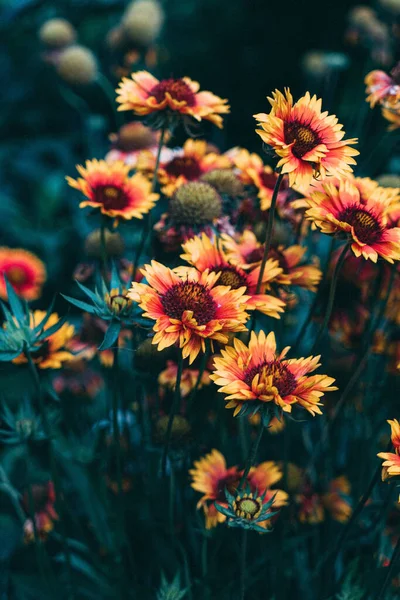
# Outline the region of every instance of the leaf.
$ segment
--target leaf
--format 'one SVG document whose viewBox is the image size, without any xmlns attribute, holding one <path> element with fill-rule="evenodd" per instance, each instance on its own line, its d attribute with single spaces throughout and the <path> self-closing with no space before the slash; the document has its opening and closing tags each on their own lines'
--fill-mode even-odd
<svg viewBox="0 0 400 600">
<path fill-rule="evenodd" d="M 110 285 L 111 289 L 119 289 L 121 284 L 117 270 L 114 262 L 112 263 L 111 272 L 111 278 Z"/>
<path fill-rule="evenodd" d="M 84 293 L 85 295 L 89 297 L 96 306 L 99 306 L 99 301 L 100 301 L 99 297 L 95 293 L 85 286 L 78 281 L 76 279 L 76 282 L 79 287 Z"/>
<path fill-rule="evenodd" d="M 120 333 L 121 329 L 121 323 L 118 321 L 111 321 L 111 322 L 105 334 L 104 340 L 97 350 L 101 350 L 99 351 L 105 350 L 109 348 L 114 344 L 118 337 Z"/>
<path fill-rule="evenodd" d="M 3 561 L 11 556 L 22 541 L 22 528 L 20 523 L 14 518 L 8 514 L 0 514 L 0 528 L 1 534 L 0 557 L 0 561 Z"/>
<path fill-rule="evenodd" d="M 96 311 L 95 307 L 87 303 L 63 294 L 61 294 L 61 296 L 73 305 L 91 314 L 95 314 L 97 312 Z"/>
<path fill-rule="evenodd" d="M 25 316 L 25 312 L 23 303 L 16 293 L 13 287 L 10 283 L 4 274 L 4 280 L 5 280 L 9 304 L 13 313 L 13 314 L 19 323 L 23 323 Z"/>
<path fill-rule="evenodd" d="M 55 302 L 55 298 L 54 296 L 47 310 L 45 315 L 38 325 L 35 326 L 34 331 L 36 333 L 40 331 L 48 320 L 50 316 L 53 311 Z"/>
<path fill-rule="evenodd" d="M 1 350 L 0 348 L 0 362 L 7 362 L 11 361 L 15 358 L 20 355 L 23 349 L 23 345 L 21 344 L 20 348 L 14 351 L 9 350 L 11 351 Z"/>
<path fill-rule="evenodd" d="M 64 316 L 54 325 L 44 330 L 43 331 L 36 339 L 36 341 L 40 341 L 44 340 L 48 338 L 55 333 L 64 325 L 66 321 L 66 317 Z"/>
</svg>

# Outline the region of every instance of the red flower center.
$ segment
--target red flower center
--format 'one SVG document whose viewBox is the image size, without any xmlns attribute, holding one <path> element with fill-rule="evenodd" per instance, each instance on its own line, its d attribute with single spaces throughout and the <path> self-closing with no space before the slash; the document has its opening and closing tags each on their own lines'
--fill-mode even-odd
<svg viewBox="0 0 400 600">
<path fill-rule="evenodd" d="M 176 157 L 164 166 L 164 168 L 168 175 L 175 177 L 184 176 L 188 181 L 192 181 L 197 179 L 201 176 L 202 172 L 200 165 L 196 158 L 188 156 L 184 156 L 180 157 Z"/>
<path fill-rule="evenodd" d="M 277 177 L 275 173 L 269 173 L 263 170 L 260 174 L 260 179 L 262 183 L 263 187 L 273 190 L 276 183 Z"/>
<path fill-rule="evenodd" d="M 264 252 L 264 248 L 265 247 L 261 246 L 257 248 L 256 248 L 249 253 L 245 256 L 246 263 L 249 264 L 259 262 L 262 260 Z"/>
<path fill-rule="evenodd" d="M 187 106 L 194 106 L 196 103 L 195 95 L 187 83 L 182 79 L 169 79 L 163 80 L 153 87 L 150 93 L 151 96 L 155 97 L 157 103 L 161 103 L 165 98 L 165 94 L 168 92 L 171 98 L 179 102 L 185 102 Z"/>
<path fill-rule="evenodd" d="M 248 286 L 246 274 L 235 267 L 230 265 L 226 265 L 218 268 L 213 269 L 212 272 L 221 273 L 216 285 L 230 286 L 232 290 L 233 289 L 237 289 L 244 286 Z"/>
<path fill-rule="evenodd" d="M 27 273 L 23 267 L 16 265 L 9 268 L 6 273 L 7 278 L 10 283 L 18 287 L 26 283 L 27 281 Z"/>
<path fill-rule="evenodd" d="M 225 492 L 226 488 L 230 494 L 234 495 L 236 492 L 241 478 L 239 474 L 230 474 L 225 477 L 218 480 L 216 488 L 216 496 L 215 500 L 218 502 L 226 502 L 226 497 Z"/>
<path fill-rule="evenodd" d="M 382 227 L 378 219 L 373 214 L 357 205 L 346 207 L 338 216 L 338 220 L 348 223 L 353 227 L 356 237 L 363 243 L 368 244 L 372 244 L 380 239 L 382 232 Z"/>
<path fill-rule="evenodd" d="M 293 142 L 292 151 L 293 155 L 298 158 L 302 158 L 306 154 L 318 145 L 320 141 L 319 135 L 314 131 L 313 131 L 309 125 L 296 121 L 284 123 L 284 136 L 286 144 L 292 144 Z"/>
<path fill-rule="evenodd" d="M 283 398 L 289 395 L 293 392 L 297 385 L 296 377 L 293 374 L 280 360 L 275 360 L 271 362 L 265 362 L 258 365 L 247 370 L 244 375 L 244 382 L 251 387 L 254 377 L 258 374 L 260 375 L 259 382 L 261 383 L 267 379 L 265 378 L 272 376 L 272 385 L 276 387 L 280 396 Z"/>
<path fill-rule="evenodd" d="M 205 325 L 215 317 L 217 305 L 211 295 L 209 289 L 205 286 L 195 282 L 186 281 L 174 285 L 160 297 L 161 302 L 166 314 L 171 318 L 181 320 L 182 316 L 185 311 L 192 311 L 195 319 L 198 325 Z"/>
<path fill-rule="evenodd" d="M 122 210 L 126 208 L 129 204 L 129 199 L 126 193 L 122 188 L 111 185 L 99 185 L 94 190 L 94 197 L 95 201 L 103 205 L 105 209 L 110 210 Z"/>
</svg>

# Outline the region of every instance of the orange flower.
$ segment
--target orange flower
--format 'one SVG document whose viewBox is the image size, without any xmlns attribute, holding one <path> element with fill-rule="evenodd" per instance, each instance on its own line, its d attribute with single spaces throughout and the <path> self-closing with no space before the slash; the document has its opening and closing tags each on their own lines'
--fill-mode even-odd
<svg viewBox="0 0 400 600">
<path fill-rule="evenodd" d="M 198 140 L 188 139 L 184 145 L 182 151 L 177 151 L 173 157 L 166 161 L 161 160 L 158 175 L 162 191 L 166 196 L 171 197 L 177 188 L 186 182 L 198 180 L 202 175 L 211 170 L 229 168 L 232 164 L 228 157 L 209 151 L 207 142 L 203 140 Z M 138 169 L 145 167 L 147 171 L 154 171 L 155 165 L 155 158 L 153 154 L 147 152 L 142 154 L 138 162 Z"/>
<path fill-rule="evenodd" d="M 400 476 L 400 424 L 397 419 L 392 420 L 387 420 L 391 428 L 391 440 L 394 447 L 394 453 L 384 452 L 378 453 L 378 457 L 384 459 L 382 471 L 382 480 L 384 481 L 393 477 Z"/>
<path fill-rule="evenodd" d="M 260 271 L 260 265 L 251 270 L 245 271 L 234 265 L 230 264 L 222 249 L 218 249 L 217 240 L 212 241 L 204 232 L 201 236 L 196 236 L 181 245 L 185 253 L 181 257 L 201 272 L 208 271 L 219 274 L 218 284 L 230 286 L 234 290 L 244 287 L 248 296 L 246 310 L 257 310 L 271 317 L 280 318 L 280 314 L 284 309 L 284 301 L 264 292 L 269 288 L 269 284 L 282 273 L 277 261 L 268 260 L 263 275 L 261 294 L 256 293 L 257 284 Z M 186 268 L 179 267 L 178 272 L 184 273 Z"/>
<path fill-rule="evenodd" d="M 399 128 L 400 126 L 400 112 L 396 111 L 392 109 L 383 108 L 382 111 L 382 115 L 386 120 L 390 122 L 390 124 L 388 127 L 388 131 L 393 131 Z"/>
<path fill-rule="evenodd" d="M 160 81 L 146 71 L 140 71 L 131 74 L 131 79 L 123 78 L 117 90 L 117 101 L 120 105 L 118 111 L 132 110 L 138 116 L 143 116 L 162 111 L 167 111 L 174 114 L 191 117 L 198 121 L 208 120 L 222 129 L 222 119 L 221 115 L 229 113 L 230 108 L 226 100 L 222 99 L 208 91 L 199 91 L 199 84 L 186 77 L 175 79 L 166 79 Z"/>
<path fill-rule="evenodd" d="M 337 390 L 331 385 L 336 380 L 326 375 L 319 375 L 307 376 L 319 366 L 319 356 L 296 359 L 284 359 L 289 349 L 287 346 L 280 354 L 276 356 L 276 346 L 275 335 L 272 331 L 267 337 L 262 330 L 258 335 L 252 332 L 248 347 L 238 339 L 234 339 L 234 347 L 230 346 L 221 351 L 221 355 L 214 358 L 215 372 L 209 377 L 220 387 L 219 392 L 226 394 L 226 408 L 235 408 L 234 415 L 245 414 L 249 411 L 255 412 L 262 407 L 272 403 L 284 412 L 292 412 L 292 404 L 298 404 L 304 408 L 313 415 L 322 414 L 320 408 L 321 404 L 320 399 L 325 392 Z"/>
<path fill-rule="evenodd" d="M 328 492 L 321 497 L 325 508 L 330 512 L 332 518 L 336 521 L 343 523 L 349 520 L 352 513 L 352 509 L 350 501 L 350 484 L 346 476 L 339 476 L 330 482 Z"/>
<path fill-rule="evenodd" d="M 151 265 L 146 265 L 142 272 L 150 285 L 133 282 L 128 297 L 137 302 L 145 312 L 143 316 L 156 321 L 153 328 L 156 333 L 153 339 L 153 344 L 158 344 L 158 351 L 177 343 L 181 349 L 183 358 L 189 357 L 190 365 L 201 351 L 205 353 L 205 339 L 211 339 L 226 344 L 228 340 L 228 334 L 232 332 L 246 331 L 245 325 L 248 315 L 245 311 L 248 296 L 244 296 L 245 286 L 235 289 L 222 285 L 217 285 L 219 274 L 207 272 L 200 273 L 194 269 L 187 269 L 185 273 L 180 275 L 176 272 L 153 260 Z"/>
<path fill-rule="evenodd" d="M 367 100 L 372 108 L 377 104 L 381 104 L 389 108 L 396 106 L 400 100 L 400 86 L 398 80 L 400 73 L 397 67 L 391 71 L 391 76 L 380 70 L 371 71 L 365 78 L 365 83 L 367 87 L 366 91 L 368 95 Z"/>
<path fill-rule="evenodd" d="M 287 248 L 281 245 L 270 249 L 269 259 L 278 261 L 278 265 L 282 269 L 282 273 L 276 277 L 276 281 L 283 285 L 287 285 L 291 284 L 315 291 L 318 284 L 322 276 L 320 269 L 313 265 L 302 265 L 303 258 L 308 249 L 299 245 L 294 245 Z M 221 234 L 222 245 L 229 263 L 237 266 L 241 269 L 246 270 L 260 265 L 263 256 L 264 246 L 257 239 L 254 233 L 249 230 L 244 230 L 237 241 L 233 238 L 225 234 Z"/>
<path fill-rule="evenodd" d="M 236 492 L 243 472 L 238 470 L 236 466 L 227 468 L 225 457 L 217 450 L 213 449 L 209 454 L 194 462 L 194 468 L 189 471 L 192 478 L 191 486 L 195 490 L 203 494 L 196 507 L 203 508 L 206 519 L 206 529 L 210 529 L 225 521 L 226 517 L 215 508 L 214 501 L 226 507 L 225 488 L 232 494 Z M 268 461 L 251 468 L 247 478 L 247 483 L 252 491 L 258 490 L 260 497 L 266 492 L 264 500 L 264 505 L 275 495 L 274 508 L 283 507 L 287 502 L 288 494 L 281 490 L 273 490 L 269 488 L 282 478 L 282 473 L 274 461 Z"/>
<path fill-rule="evenodd" d="M 4 276 L 6 277 L 18 295 L 28 301 L 37 299 L 41 294 L 41 289 L 46 277 L 46 270 L 43 262 L 33 254 L 23 249 L 14 249 L 6 247 L 0 247 L 0 298 L 7 299 L 7 294 Z"/>
<path fill-rule="evenodd" d="M 306 201 L 308 208 L 305 216 L 324 233 L 331 234 L 342 232 L 346 233 L 351 241 L 351 249 L 357 257 L 362 256 L 376 263 L 379 255 L 392 264 L 396 260 L 400 260 L 400 228 L 388 228 L 388 212 L 390 208 L 388 201 L 388 193 L 379 187 L 361 196 L 358 187 L 350 180 L 323 182 L 313 187 Z"/>
<path fill-rule="evenodd" d="M 309 91 L 294 104 L 292 96 L 289 89 L 285 89 L 285 95 L 277 90 L 273 93 L 273 97 L 268 99 L 272 107 L 270 114 L 261 113 L 254 116 L 261 128 L 256 130 L 264 142 L 272 147 L 281 159 L 276 166 L 282 173 L 289 173 L 289 185 L 303 191 L 311 183 L 313 176 L 344 175 L 351 171 L 350 164 L 356 164 L 352 157 L 358 155 L 358 151 L 348 146 L 357 142 L 357 139 L 343 140 L 344 132 L 336 117 L 325 112 L 321 113 L 321 100 L 310 96 Z"/>
<path fill-rule="evenodd" d="M 103 160 L 86 161 L 86 169 L 78 164 L 77 169 L 82 177 L 76 180 L 69 177 L 65 178 L 70 186 L 81 191 L 87 199 L 80 203 L 80 207 L 89 206 L 100 209 L 101 213 L 112 218 L 129 220 L 133 218 L 142 219 L 144 214 L 151 210 L 159 196 L 151 192 L 151 183 L 142 173 L 137 173 L 131 177 L 127 176 L 131 166 L 118 161 L 108 163 Z"/>
<path fill-rule="evenodd" d="M 64 323 L 56 332 L 52 334 L 41 343 L 36 351 L 31 352 L 33 362 L 41 369 L 57 369 L 62 367 L 63 363 L 75 359 L 74 355 L 65 349 L 68 343 L 72 338 L 74 334 L 74 327 L 68 323 Z M 31 316 L 31 328 L 35 327 L 41 323 L 46 315 L 45 311 L 36 310 Z M 52 313 L 46 322 L 44 327 L 44 331 L 54 326 L 59 321 L 59 317 L 57 313 Z M 12 361 L 14 364 L 22 364 L 27 363 L 27 359 L 23 353 Z"/>
<path fill-rule="evenodd" d="M 160 373 L 158 377 L 158 382 L 161 387 L 160 390 L 160 396 L 163 396 L 163 388 L 175 389 L 177 375 L 178 369 L 178 365 L 170 359 L 167 363 L 167 368 Z M 199 374 L 199 370 L 193 369 L 183 369 L 181 379 L 181 383 L 180 387 L 181 391 L 181 397 L 184 398 L 188 396 L 195 388 Z M 204 371 L 198 387 L 199 390 L 205 385 L 210 385 L 209 373 L 208 371 Z"/>
<path fill-rule="evenodd" d="M 248 185 L 252 185 L 256 187 L 258 191 L 258 197 L 260 200 L 260 207 L 262 211 L 268 210 L 271 205 L 273 192 L 278 176 L 270 166 L 264 164 L 260 156 L 255 153 L 251 153 L 247 150 L 243 148 L 232 148 L 227 154 L 234 164 L 240 171 L 240 178 L 242 182 Z"/>
<path fill-rule="evenodd" d="M 45 541 L 50 531 L 54 530 L 54 521 L 58 520 L 58 515 L 55 510 L 55 494 L 53 482 L 49 482 L 44 485 L 32 485 L 32 494 L 34 507 L 34 515 L 35 523 L 39 538 Z M 29 518 L 24 524 L 24 539 L 25 543 L 29 543 L 35 540 L 33 521 Z M 23 504 L 28 513 L 30 511 L 30 504 L 28 495 L 26 492 L 23 497 Z"/>
</svg>

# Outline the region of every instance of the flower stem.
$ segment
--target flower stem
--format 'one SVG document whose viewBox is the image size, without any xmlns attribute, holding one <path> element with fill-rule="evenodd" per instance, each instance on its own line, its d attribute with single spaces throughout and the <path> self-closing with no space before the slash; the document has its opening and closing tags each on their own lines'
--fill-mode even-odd
<svg viewBox="0 0 400 600">
<path fill-rule="evenodd" d="M 167 459 L 170 445 L 172 428 L 174 418 L 179 408 L 180 403 L 181 399 L 181 394 L 180 389 L 183 367 L 183 360 L 182 353 L 180 353 L 178 361 L 178 367 L 175 388 L 173 403 L 171 409 L 169 417 L 164 448 L 163 451 L 161 467 L 162 476 L 165 477 L 166 475 L 166 471 Z"/>
<path fill-rule="evenodd" d="M 261 415 L 261 420 L 259 426 L 257 437 L 253 443 L 245 465 L 245 468 L 239 484 L 238 489 L 242 488 L 244 485 L 248 474 L 255 460 L 258 449 L 264 430 L 263 419 Z"/>
<path fill-rule="evenodd" d="M 46 572 L 49 568 L 49 565 L 46 565 L 47 561 L 47 556 L 43 547 L 39 534 L 37 527 L 32 486 L 30 483 L 27 491 L 28 495 L 29 511 L 33 527 L 34 537 L 34 542 L 35 552 L 39 569 L 40 574 L 45 584 L 49 588 L 50 594 L 55 593 L 46 576 Z"/>
<path fill-rule="evenodd" d="M 106 279 L 107 273 L 107 249 L 106 245 L 105 224 L 105 218 L 103 217 L 101 221 L 100 234 L 100 247 L 102 267 L 103 274 L 103 278 Z"/>
<path fill-rule="evenodd" d="M 68 600 L 74 600 L 75 597 L 71 563 L 71 555 L 67 540 L 64 518 L 64 501 L 62 498 L 60 481 L 55 458 L 51 430 L 44 403 L 40 378 L 36 367 L 34 363 L 30 352 L 27 346 L 25 346 L 24 353 L 27 360 L 32 378 L 35 384 L 44 431 L 48 440 L 49 458 L 51 475 L 54 486 L 55 496 L 55 508 L 60 517 L 60 527 L 63 544 L 63 550 L 65 555 L 68 581 L 68 587 L 67 596 Z"/>
<path fill-rule="evenodd" d="M 260 293 L 263 277 L 268 256 L 270 250 L 272 237 L 276 206 L 277 199 L 280 188 L 284 175 L 285 174 L 279 173 L 278 177 L 275 184 L 271 201 L 271 205 L 269 210 L 268 219 L 265 238 L 264 243 L 264 250 L 263 257 L 261 262 L 260 271 L 258 279 L 255 293 L 256 295 Z"/>
<path fill-rule="evenodd" d="M 310 352 L 312 354 L 318 345 L 322 337 L 329 322 L 334 304 L 336 290 L 338 279 L 339 274 L 344 262 L 347 252 L 349 248 L 349 243 L 346 243 L 342 250 L 336 265 L 334 271 L 331 283 L 329 296 L 327 305 L 323 321 L 320 327 Z"/>
<path fill-rule="evenodd" d="M 193 401 L 197 393 L 200 386 L 207 364 L 210 353 L 210 347 L 207 339 L 206 343 L 206 347 L 205 351 L 202 356 L 199 369 L 199 373 L 194 387 L 188 399 L 188 403 L 189 402 Z"/>
<path fill-rule="evenodd" d="M 244 600 L 245 596 L 246 564 L 247 547 L 247 543 L 248 531 L 244 528 L 242 532 L 241 548 L 240 571 L 240 600 Z"/>
<path fill-rule="evenodd" d="M 400 537 L 399 537 L 396 545 L 389 565 L 387 569 L 387 573 L 384 581 L 379 593 L 377 600 L 384 600 L 386 591 L 391 581 L 391 579 L 395 573 L 396 562 L 397 563 L 400 556 Z"/>
<path fill-rule="evenodd" d="M 151 227 L 151 213 L 150 211 L 145 215 L 144 219 L 141 237 L 135 254 L 133 266 L 133 281 L 135 278 L 140 259 L 148 237 Z M 164 124 L 160 131 L 161 131 L 160 136 L 157 152 L 154 173 L 152 184 L 151 192 L 153 193 L 156 191 L 158 179 L 157 180 L 157 175 L 160 162 L 161 153 L 164 143 L 165 136 L 167 131 L 167 126 L 168 125 Z"/>
</svg>

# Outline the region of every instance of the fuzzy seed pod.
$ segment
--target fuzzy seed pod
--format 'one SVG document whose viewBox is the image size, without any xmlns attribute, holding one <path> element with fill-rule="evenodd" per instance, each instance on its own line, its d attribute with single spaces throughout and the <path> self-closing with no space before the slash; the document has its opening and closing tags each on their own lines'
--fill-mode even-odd
<svg viewBox="0 0 400 600">
<path fill-rule="evenodd" d="M 60 77 L 70 84 L 77 85 L 83 85 L 91 83 L 95 80 L 98 72 L 96 59 L 92 52 L 86 47 L 76 45 L 68 48 L 63 51 L 58 59 L 57 70 Z"/>
<path fill-rule="evenodd" d="M 136 0 L 128 6 L 122 18 L 122 27 L 128 40 L 136 44 L 143 46 L 147 46 L 153 43 L 160 33 L 164 20 L 164 13 L 159 3 L 154 0 Z"/>
<path fill-rule="evenodd" d="M 55 18 L 47 21 L 40 27 L 38 34 L 42 43 L 50 47 L 59 48 L 72 44 L 76 38 L 76 31 L 69 21 L 59 18 Z"/>
<path fill-rule="evenodd" d="M 215 169 L 208 172 L 201 177 L 201 180 L 213 186 L 219 194 L 224 194 L 235 197 L 241 195 L 244 190 L 242 183 L 231 169 Z"/>
<path fill-rule="evenodd" d="M 105 229 L 105 241 L 107 256 L 112 257 L 120 256 L 123 254 L 125 245 L 122 236 L 117 232 L 113 233 Z M 94 258 L 101 258 L 101 231 L 99 229 L 90 233 L 85 240 L 85 251 L 88 256 Z"/>
<path fill-rule="evenodd" d="M 221 199 L 215 188 L 207 183 L 201 182 L 189 182 L 179 187 L 176 191 L 170 202 L 170 215 L 175 225 L 198 226 L 209 224 L 221 216 L 222 208 Z"/>
</svg>

